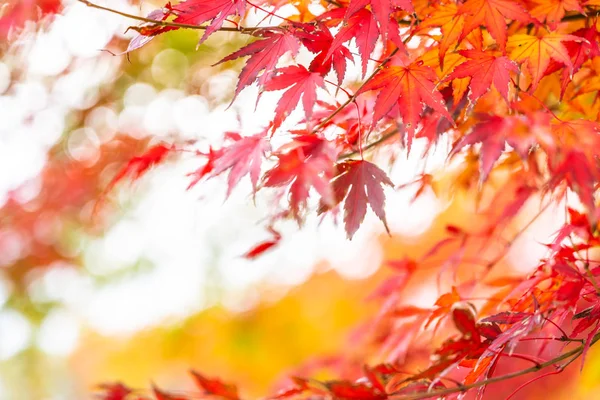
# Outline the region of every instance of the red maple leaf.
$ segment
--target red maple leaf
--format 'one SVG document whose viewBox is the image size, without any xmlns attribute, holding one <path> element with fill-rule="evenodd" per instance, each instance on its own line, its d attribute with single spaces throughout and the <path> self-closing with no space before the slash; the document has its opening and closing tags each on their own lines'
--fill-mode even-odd
<svg viewBox="0 0 600 400">
<path fill-rule="evenodd" d="M 208 378 L 202 375 L 195 371 L 190 371 L 193 377 L 197 386 L 204 391 L 205 394 L 207 394 L 221 397 L 222 399 L 231 400 L 239 400 L 238 390 L 236 386 L 232 384 L 225 383 L 218 379 L 214 379 Z"/>
<path fill-rule="evenodd" d="M 221 28 L 227 17 L 234 15 L 243 16 L 246 8 L 246 0 L 187 0 L 172 7 L 173 11 L 177 16 L 173 21 L 177 23 L 184 24 L 200 25 L 206 22 L 211 21 L 200 40 L 200 43 L 204 42 L 208 36 Z"/>
<path fill-rule="evenodd" d="M 382 400 L 388 397 L 386 394 L 378 389 L 363 383 L 354 383 L 347 381 L 331 381 L 326 383 L 326 387 L 335 399 L 354 400 Z"/>
<path fill-rule="evenodd" d="M 281 390 L 273 396 L 268 397 L 267 400 L 280 400 L 287 399 L 292 397 L 296 398 L 298 394 L 301 394 L 306 391 L 310 390 L 309 383 L 306 379 L 298 377 L 290 377 L 290 380 L 292 380 L 293 384 L 292 386 Z"/>
<path fill-rule="evenodd" d="M 588 59 L 600 56 L 600 34 L 595 27 L 582 28 L 570 34 L 581 37 L 586 40 L 578 41 L 565 41 L 563 44 L 567 50 L 572 62 L 572 71 L 567 68 L 563 69 L 561 91 L 561 100 L 567 87 L 572 81 L 573 74 L 577 72 Z M 545 72 L 548 75 L 563 68 L 565 64 L 552 58 Z"/>
<path fill-rule="evenodd" d="M 591 120 L 583 119 L 574 119 L 572 120 L 567 120 L 553 121 L 551 128 L 555 141 L 554 146 L 547 145 L 548 149 L 546 152 L 554 156 L 553 150 L 572 151 L 579 151 L 585 154 L 591 164 L 600 156 L 600 123 Z"/>
<path fill-rule="evenodd" d="M 163 8 L 152 11 L 146 18 L 158 21 L 165 21 L 175 14 L 175 17 L 172 22 L 189 25 L 200 25 L 208 21 L 212 21 L 206 28 L 199 44 L 203 43 L 211 34 L 219 30 L 228 16 L 235 15 L 241 16 L 244 14 L 246 5 L 244 0 L 188 0 L 180 3 L 173 7 L 169 1 Z M 146 23 L 142 26 L 129 28 L 140 33 L 130 41 L 128 48 L 125 53 L 138 49 L 145 45 L 158 35 L 169 31 L 181 29 L 176 26 L 165 26 Z"/>
<path fill-rule="evenodd" d="M 114 186 L 123 180 L 128 177 L 134 181 L 138 179 L 152 167 L 164 161 L 168 154 L 174 149 L 173 146 L 164 144 L 159 144 L 150 148 L 144 153 L 131 159 L 115 176 L 107 186 L 104 193 L 111 191 Z"/>
<path fill-rule="evenodd" d="M 103 391 L 99 395 L 101 400 L 125 400 L 127 396 L 134 391 L 120 382 L 115 383 L 107 384 L 107 383 L 99 385 L 99 389 Z"/>
<path fill-rule="evenodd" d="M 476 50 L 463 50 L 459 51 L 461 55 L 470 59 L 456 67 L 453 72 L 443 80 L 449 80 L 470 77 L 470 92 L 468 98 L 473 103 L 490 89 L 492 83 L 504 98 L 508 101 L 508 90 L 510 79 L 509 72 L 518 73 L 518 68 L 516 64 L 505 56 Z"/>
<path fill-rule="evenodd" d="M 282 68 L 277 70 L 277 75 L 270 79 L 265 86 L 265 90 L 269 91 L 280 90 L 290 87 L 282 96 L 277 105 L 272 127 L 273 131 L 277 129 L 298 104 L 301 97 L 306 119 L 306 121 L 311 121 L 312 114 L 316 99 L 316 91 L 317 87 L 324 87 L 324 78 L 318 73 L 308 71 L 305 67 L 300 65 Z"/>
<path fill-rule="evenodd" d="M 494 116 L 477 125 L 469 135 L 465 136 L 458 142 L 454 146 L 450 154 L 451 157 L 460 151 L 463 147 L 477 143 L 483 143 L 480 152 L 481 168 L 480 166 L 481 174 L 480 181 L 484 182 L 489 174 L 493 166 L 502 153 L 505 147 L 506 140 L 504 135 L 507 128 L 508 128 L 505 119 L 501 117 Z"/>
<path fill-rule="evenodd" d="M 300 43 L 290 30 L 281 28 L 261 31 L 257 33 L 265 39 L 256 41 L 246 46 L 224 58 L 215 65 L 241 57 L 250 56 L 240 74 L 234 98 L 247 86 L 251 85 L 258 78 L 259 87 L 262 87 L 273 75 L 278 61 L 280 57 L 289 51 L 294 57 L 298 52 L 300 47 Z M 262 70 L 262 76 L 258 76 Z"/>
<path fill-rule="evenodd" d="M 549 156 L 548 164 L 553 177 L 548 184 L 548 188 L 555 189 L 562 181 L 566 182 L 569 188 L 576 192 L 587 209 L 589 219 L 592 224 L 596 223 L 597 213 L 595 203 L 595 193 L 600 177 L 600 165 L 598 161 L 598 150 L 600 146 L 600 124 L 589 120 L 580 119 L 569 121 L 563 121 L 553 124 L 552 131 L 556 139 L 556 147 L 545 151 Z"/>
<path fill-rule="evenodd" d="M 282 237 L 280 233 L 270 226 L 267 230 L 272 234 L 272 238 L 268 240 L 262 242 L 258 244 L 253 247 L 242 256 L 245 258 L 250 259 L 254 259 L 263 254 L 263 253 L 277 245 L 280 241 Z"/>
<path fill-rule="evenodd" d="M 453 305 L 451 312 L 452 314 L 452 319 L 457 329 L 461 332 L 463 336 L 475 342 L 480 342 L 480 336 L 479 331 L 476 325 L 476 309 L 469 303 L 461 302 Z"/>
<path fill-rule="evenodd" d="M 380 89 L 375 105 L 373 119 L 375 123 L 379 121 L 397 104 L 407 133 L 407 145 L 410 151 L 413 136 L 422 114 L 425 104 L 442 115 L 449 121 L 453 123 L 453 119 L 445 107 L 443 97 L 440 92 L 436 90 L 434 82 L 437 78 L 434 71 L 420 61 L 409 63 L 402 57 L 396 57 L 392 65 L 384 68 L 362 87 L 358 93 L 373 90 Z"/>
<path fill-rule="evenodd" d="M 394 27 L 389 27 L 391 21 L 390 16 L 392 12 L 399 8 L 410 13 L 414 13 L 414 9 L 410 0 L 351 0 L 346 12 L 345 20 L 364 9 L 368 5 L 370 5 L 374 18 L 376 19 L 379 25 L 379 30 L 383 39 L 386 40 L 389 29 Z M 397 23 L 395 27 L 397 28 Z"/>
<path fill-rule="evenodd" d="M 384 209 L 385 203 L 385 196 L 382 185 L 393 186 L 393 184 L 386 174 L 378 167 L 374 164 L 363 160 L 349 160 L 336 165 L 336 175 L 332 183 L 335 196 L 335 203 L 339 203 L 345 199 L 344 208 L 344 220 L 347 237 L 351 239 L 362 223 L 366 214 L 368 204 L 373 211 L 383 223 L 389 233 Z M 320 210 L 323 211 L 324 207 Z"/>
<path fill-rule="evenodd" d="M 549 183 L 549 187 L 556 187 L 563 179 L 571 189 L 577 193 L 582 203 L 586 206 L 588 210 L 595 210 L 595 198 L 594 194 L 597 182 L 600 180 L 600 169 L 597 162 L 588 158 L 585 153 L 575 150 L 568 152 L 562 161 L 552 172 L 552 178 Z"/>
<path fill-rule="evenodd" d="M 578 335 L 582 333 L 588 329 L 595 323 L 600 319 L 600 303 L 596 303 L 596 304 L 579 312 L 574 316 L 574 320 L 579 320 L 573 329 L 572 334 L 573 336 Z"/>
<path fill-rule="evenodd" d="M 215 150 L 210 146 L 209 152 L 205 154 L 206 153 L 199 153 L 204 155 L 207 159 L 203 166 L 186 175 L 193 177 L 193 178 L 187 188 L 188 190 L 190 189 L 206 176 L 211 173 L 214 168 L 214 164 L 215 160 L 222 156 L 222 149 Z"/>
<path fill-rule="evenodd" d="M 322 22 L 318 22 L 314 25 L 302 24 L 302 29 L 298 29 L 295 35 L 310 52 L 317 54 L 310 64 L 308 70 L 312 72 L 317 72 L 324 76 L 330 71 L 332 66 L 335 71 L 338 79 L 338 84 L 341 85 L 344 79 L 347 65 L 347 60 L 354 60 L 351 52 L 344 46 L 338 46 L 330 52 L 334 39 L 328 27 Z"/>
<path fill-rule="evenodd" d="M 465 37 L 472 31 L 479 28 L 481 25 L 485 26 L 490 34 L 497 42 L 501 50 L 504 50 L 507 42 L 507 25 L 504 19 L 509 19 L 527 23 L 531 22 L 531 18 L 523 6 L 519 1 L 509 0 L 469 0 L 460 7 L 459 13 L 469 15 L 465 20 L 465 24 L 462 32 L 461 39 Z"/>
<path fill-rule="evenodd" d="M 166 392 L 153 385 L 152 388 L 153 393 L 156 399 L 157 400 L 188 400 L 188 398 L 186 397 L 179 396 L 172 394 Z"/>
<path fill-rule="evenodd" d="M 270 150 L 270 145 L 264 133 L 246 137 L 238 136 L 234 137 L 234 143 L 221 149 L 219 153 L 214 159 L 211 164 L 212 168 L 211 175 L 215 176 L 229 170 L 227 196 L 231 194 L 232 189 L 236 186 L 242 177 L 249 173 L 254 192 L 256 192 L 261 169 L 262 161 L 266 151 Z M 206 165 L 211 162 L 210 158 Z"/>
<path fill-rule="evenodd" d="M 296 136 L 292 142 L 279 149 L 275 155 L 278 160 L 276 165 L 264 175 L 264 186 L 269 187 L 278 187 L 289 186 L 289 199 L 291 211 L 298 221 L 300 221 L 300 210 L 305 207 L 309 194 L 309 190 L 312 186 L 321 196 L 321 201 L 327 204 L 331 204 L 333 200 L 333 195 L 330 185 L 335 154 L 331 150 L 329 143 L 315 135 L 301 134 Z"/>
<path fill-rule="evenodd" d="M 481 142 L 480 157 L 481 164 L 480 169 L 481 173 L 480 178 L 481 182 L 485 181 L 491 171 L 493 166 L 501 155 L 505 148 L 506 143 L 510 144 L 514 149 L 522 158 L 526 158 L 530 149 L 536 142 L 535 130 L 530 128 L 535 122 L 535 118 L 530 119 L 528 118 L 508 116 L 482 116 L 480 122 L 474 126 L 470 133 L 463 137 L 455 143 L 448 157 L 452 157 L 466 146 Z"/>
<path fill-rule="evenodd" d="M 374 15 L 366 9 L 360 9 L 345 21 L 341 26 L 340 30 L 334 38 L 330 48 L 327 53 L 326 58 L 330 57 L 343 46 L 343 44 L 353 39 L 355 40 L 362 62 L 362 75 L 366 75 L 367 65 L 371 55 L 375 48 L 376 43 L 379 36 L 379 29 Z M 343 9 L 337 9 L 324 14 L 320 17 L 324 19 L 329 19 L 335 23 L 342 22 L 342 13 Z"/>
<path fill-rule="evenodd" d="M 511 352 L 520 340 L 528 335 L 539 325 L 543 318 L 538 309 L 535 312 L 527 313 L 527 316 L 521 319 L 517 317 L 515 322 L 510 324 L 511 326 L 493 339 L 483 354 L 485 357 L 493 355 L 504 349 Z"/>
</svg>

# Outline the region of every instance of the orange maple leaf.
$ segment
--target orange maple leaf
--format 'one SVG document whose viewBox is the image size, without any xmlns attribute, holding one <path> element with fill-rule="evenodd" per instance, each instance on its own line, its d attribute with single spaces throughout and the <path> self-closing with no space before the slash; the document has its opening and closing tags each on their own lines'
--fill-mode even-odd
<svg viewBox="0 0 600 400">
<path fill-rule="evenodd" d="M 567 49 L 563 43 L 565 41 L 584 41 L 585 39 L 572 35 L 550 33 L 540 37 L 524 34 L 518 34 L 514 35 L 509 38 L 507 47 L 511 50 L 509 58 L 519 63 L 526 63 L 532 79 L 531 90 L 535 90 L 541 80 L 545 75 L 551 59 L 563 64 L 572 72 L 573 65 Z"/>
<path fill-rule="evenodd" d="M 546 22 L 551 29 L 556 29 L 558 23 L 562 20 L 565 15 L 565 11 L 577 11 L 581 13 L 585 13 L 581 6 L 579 0 L 535 0 L 536 6 L 530 10 L 532 16 L 541 22 Z"/>
<path fill-rule="evenodd" d="M 439 58 L 440 66 L 443 68 L 444 57 L 450 46 L 457 45 L 464 30 L 465 22 L 465 15 L 459 14 L 459 8 L 454 4 L 448 4 L 436 7 L 432 13 L 421 24 L 420 28 L 428 30 L 433 27 L 440 27 L 442 34 L 439 47 Z"/>
<path fill-rule="evenodd" d="M 508 93 L 510 78 L 509 72 L 518 72 L 517 66 L 505 56 L 498 56 L 491 52 L 485 52 L 473 50 L 461 50 L 460 54 L 470 59 L 460 65 L 444 80 L 451 80 L 465 78 L 469 78 L 470 88 L 469 101 L 474 102 L 489 90 L 492 83 L 504 98 L 508 101 Z"/>
<path fill-rule="evenodd" d="M 440 92 L 436 90 L 434 82 L 437 78 L 435 72 L 420 61 L 410 63 L 398 58 L 394 64 L 382 70 L 371 80 L 362 87 L 359 93 L 377 89 L 381 89 L 375 104 L 373 122 L 381 120 L 397 103 L 407 134 L 407 146 L 409 150 L 416 127 L 421 119 L 421 115 L 425 104 L 441 114 L 452 123 L 453 119 L 445 107 L 443 98 Z"/>
<path fill-rule="evenodd" d="M 512 0 L 469 0 L 458 10 L 462 14 L 467 14 L 465 26 L 461 36 L 461 40 L 472 31 L 482 25 L 486 27 L 492 37 L 497 43 L 502 51 L 504 50 L 507 40 L 507 25 L 505 19 L 509 19 L 527 23 L 531 22 L 531 18 L 521 4 Z"/>
</svg>

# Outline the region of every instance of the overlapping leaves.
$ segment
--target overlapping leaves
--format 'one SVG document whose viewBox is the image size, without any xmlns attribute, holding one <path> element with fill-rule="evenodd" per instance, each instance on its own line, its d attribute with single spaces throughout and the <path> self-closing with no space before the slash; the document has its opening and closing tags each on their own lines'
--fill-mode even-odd
<svg viewBox="0 0 600 400">
<path fill-rule="evenodd" d="M 499 357 L 511 357 L 515 348 L 539 331 L 550 330 L 576 315 L 571 339 L 562 331 L 557 339 L 575 346 L 572 355 L 585 355 L 589 347 L 599 339 L 598 261 L 583 252 L 598 246 L 598 190 L 600 182 L 599 65 L 597 2 L 570 0 L 553 1 L 485 0 L 450 1 L 362 0 L 320 2 L 323 12 L 316 16 L 305 3 L 292 2 L 301 14 L 296 18 L 272 15 L 283 7 L 280 0 L 270 9 L 269 2 L 225 1 L 192 0 L 167 6 L 152 17 L 165 23 L 155 26 L 149 21 L 139 33 L 147 40 L 170 29 L 169 22 L 203 25 L 202 41 L 228 23 L 244 25 L 248 10 L 259 10 L 274 26 L 239 28 L 254 36 L 248 44 L 224 58 L 221 63 L 246 57 L 233 98 L 255 83 L 262 91 L 282 91 L 271 122 L 260 135 L 231 135 L 222 147 L 201 154 L 202 164 L 192 176 L 198 180 L 228 173 L 228 193 L 248 174 L 255 192 L 265 187 L 276 192 L 275 215 L 302 221 L 308 212 L 318 210 L 335 216 L 341 207 L 347 236 L 352 239 L 370 208 L 387 229 L 384 188 L 394 188 L 378 158 L 394 154 L 405 144 L 409 153 L 415 137 L 426 142 L 427 150 L 442 140 L 453 144 L 447 158 L 460 170 L 453 185 L 461 189 L 479 189 L 489 184 L 515 194 L 509 202 L 489 207 L 490 221 L 507 223 L 530 201 L 551 196 L 558 203 L 576 194 L 583 210 L 568 210 L 568 219 L 548 247 L 550 253 L 529 276 L 488 282 L 476 279 L 441 295 L 431 308 L 402 305 L 401 290 L 420 264 L 430 261 L 440 249 L 454 246 L 452 255 L 439 264 L 455 273 L 472 238 L 485 242 L 499 237 L 497 222 L 480 232 L 469 231 L 467 227 L 447 227 L 449 237 L 438 242 L 422 260 L 410 262 L 411 270 L 382 285 L 375 299 L 385 301 L 376 324 L 381 352 L 398 361 L 418 334 L 450 324 L 454 331 L 438 348 L 433 362 L 408 378 L 393 367 L 368 367 L 360 380 L 334 380 L 322 382 L 296 378 L 292 387 L 273 398 L 309 395 L 343 398 L 383 399 L 393 396 L 433 397 L 426 394 L 439 389 L 439 396 L 462 392 L 495 375 Z M 171 147 L 157 147 L 130 162 L 115 179 L 136 178 L 165 159 Z M 498 296 L 475 308 L 466 299 L 479 284 L 498 288 Z M 245 256 L 252 259 L 281 240 L 279 234 L 253 248 Z M 439 380 L 458 368 L 465 372 L 458 386 L 443 386 Z M 304 118 L 295 126 L 287 127 L 288 116 L 301 107 Z M 482 261 L 488 274 L 498 260 Z M 275 136 L 283 141 L 272 150 L 268 143 Z M 434 179 L 423 179 L 418 196 Z M 388 151 L 372 157 L 380 147 Z M 115 385 L 114 392 L 123 393 L 123 388 Z M 358 71 L 350 72 L 354 60 Z M 238 396 L 231 390 L 224 396 Z"/>
</svg>

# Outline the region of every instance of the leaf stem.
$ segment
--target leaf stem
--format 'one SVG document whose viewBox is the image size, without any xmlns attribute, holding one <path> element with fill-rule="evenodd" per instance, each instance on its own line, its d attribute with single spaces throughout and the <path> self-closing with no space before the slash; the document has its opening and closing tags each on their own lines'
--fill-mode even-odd
<svg viewBox="0 0 600 400">
<path fill-rule="evenodd" d="M 362 87 L 364 87 L 379 71 L 386 63 L 390 61 L 395 54 L 400 50 L 396 47 L 390 54 L 389 56 L 384 59 L 381 63 L 367 78 L 360 86 L 356 91 L 353 96 L 348 99 L 343 103 L 334 111 L 316 126 L 314 129 L 316 131 L 321 129 L 349 104 L 355 100 L 359 93 Z"/>
<path fill-rule="evenodd" d="M 531 226 L 548 208 L 552 203 L 552 201 L 549 201 L 534 215 L 532 219 L 515 234 L 510 240 L 505 243 L 503 251 L 496 257 L 492 260 L 490 260 L 486 266 L 486 270 L 490 270 L 503 259 L 507 256 L 508 252 L 513 245 L 519 237 L 527 231 Z"/>
<path fill-rule="evenodd" d="M 394 130 L 384 135 L 383 135 L 378 139 L 372 142 L 367 145 L 362 147 L 363 152 L 377 146 L 378 145 L 386 141 L 398 133 L 398 129 L 394 129 Z M 354 151 L 346 153 L 345 153 L 338 156 L 337 161 L 341 161 L 351 157 L 360 153 L 359 151 Z"/>
</svg>

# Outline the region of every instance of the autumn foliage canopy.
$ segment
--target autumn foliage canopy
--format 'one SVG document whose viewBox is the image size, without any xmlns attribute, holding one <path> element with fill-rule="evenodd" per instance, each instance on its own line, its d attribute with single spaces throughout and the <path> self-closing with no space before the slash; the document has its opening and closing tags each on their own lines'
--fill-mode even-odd
<svg viewBox="0 0 600 400">
<path fill-rule="evenodd" d="M 414 182 L 391 182 L 384 161 L 416 151 L 415 141 L 425 142 L 424 160 L 434 151 L 447 151 L 446 163 L 455 173 L 446 197 L 462 191 L 479 192 L 481 227 L 447 225 L 447 235 L 420 259 L 399 259 L 390 264 L 393 273 L 371 297 L 381 306 L 364 331 L 365 359 L 348 361 L 336 379 L 322 380 L 307 376 L 291 376 L 288 387 L 265 396 L 272 399 L 364 399 L 484 398 L 500 382 L 512 387 L 511 397 L 532 381 L 562 372 L 571 363 L 584 363 L 588 351 L 600 338 L 600 246 L 598 193 L 600 178 L 600 19 L 600 1 L 592 0 L 188 0 L 168 3 L 145 17 L 120 14 L 139 21 L 126 53 L 134 52 L 159 35 L 179 29 L 198 29 L 201 42 L 223 30 L 248 36 L 248 43 L 217 63 L 242 66 L 231 102 L 251 86 L 258 86 L 258 103 L 265 92 L 281 93 L 269 126 L 248 136 L 228 131 L 221 147 L 199 152 L 188 143 L 160 143 L 131 159 L 106 188 L 103 200 L 116 185 L 127 184 L 165 160 L 180 157 L 197 158 L 197 169 L 189 174 L 190 188 L 218 176 L 226 176 L 228 196 L 242 179 L 249 179 L 253 191 L 269 190 L 276 194 L 266 226 L 272 237 L 247 251 L 246 258 L 257 258 L 278 245 L 281 237 L 276 225 L 284 218 L 302 223 L 310 213 L 339 220 L 351 240 L 370 209 L 387 229 L 385 190 L 417 186 L 417 196 L 430 189 L 437 192 L 436 177 L 423 172 Z M 540 211 L 527 217 L 530 223 L 551 206 L 563 208 L 566 222 L 557 232 L 550 232 L 546 256 L 526 275 L 499 276 L 494 269 L 526 226 L 507 238 L 506 229 L 528 203 Z M 177 400 L 207 398 L 236 400 L 242 397 L 235 386 L 194 371 L 192 377 L 200 393 L 188 394 L 156 388 L 141 393 L 122 384 L 103 384 L 101 398 L 107 400 L 146 399 Z M 403 288 L 420 269 L 434 264 L 455 276 L 454 285 L 430 308 L 415 307 L 403 300 Z M 416 365 L 412 359 L 424 337 L 442 338 L 426 364 Z M 247 16 L 257 10 L 268 16 L 257 26 L 247 23 Z M 465 248 L 478 244 L 481 258 L 465 260 Z M 78 0 L 100 13 L 116 11 L 85 0 Z M 503 195 L 503 200 L 482 200 L 487 189 Z M 452 257 L 441 260 L 438 253 L 452 247 Z M 310 54 L 309 62 L 299 62 L 302 51 Z M 99 201 L 96 212 L 101 213 L 105 201 Z"/>
</svg>

